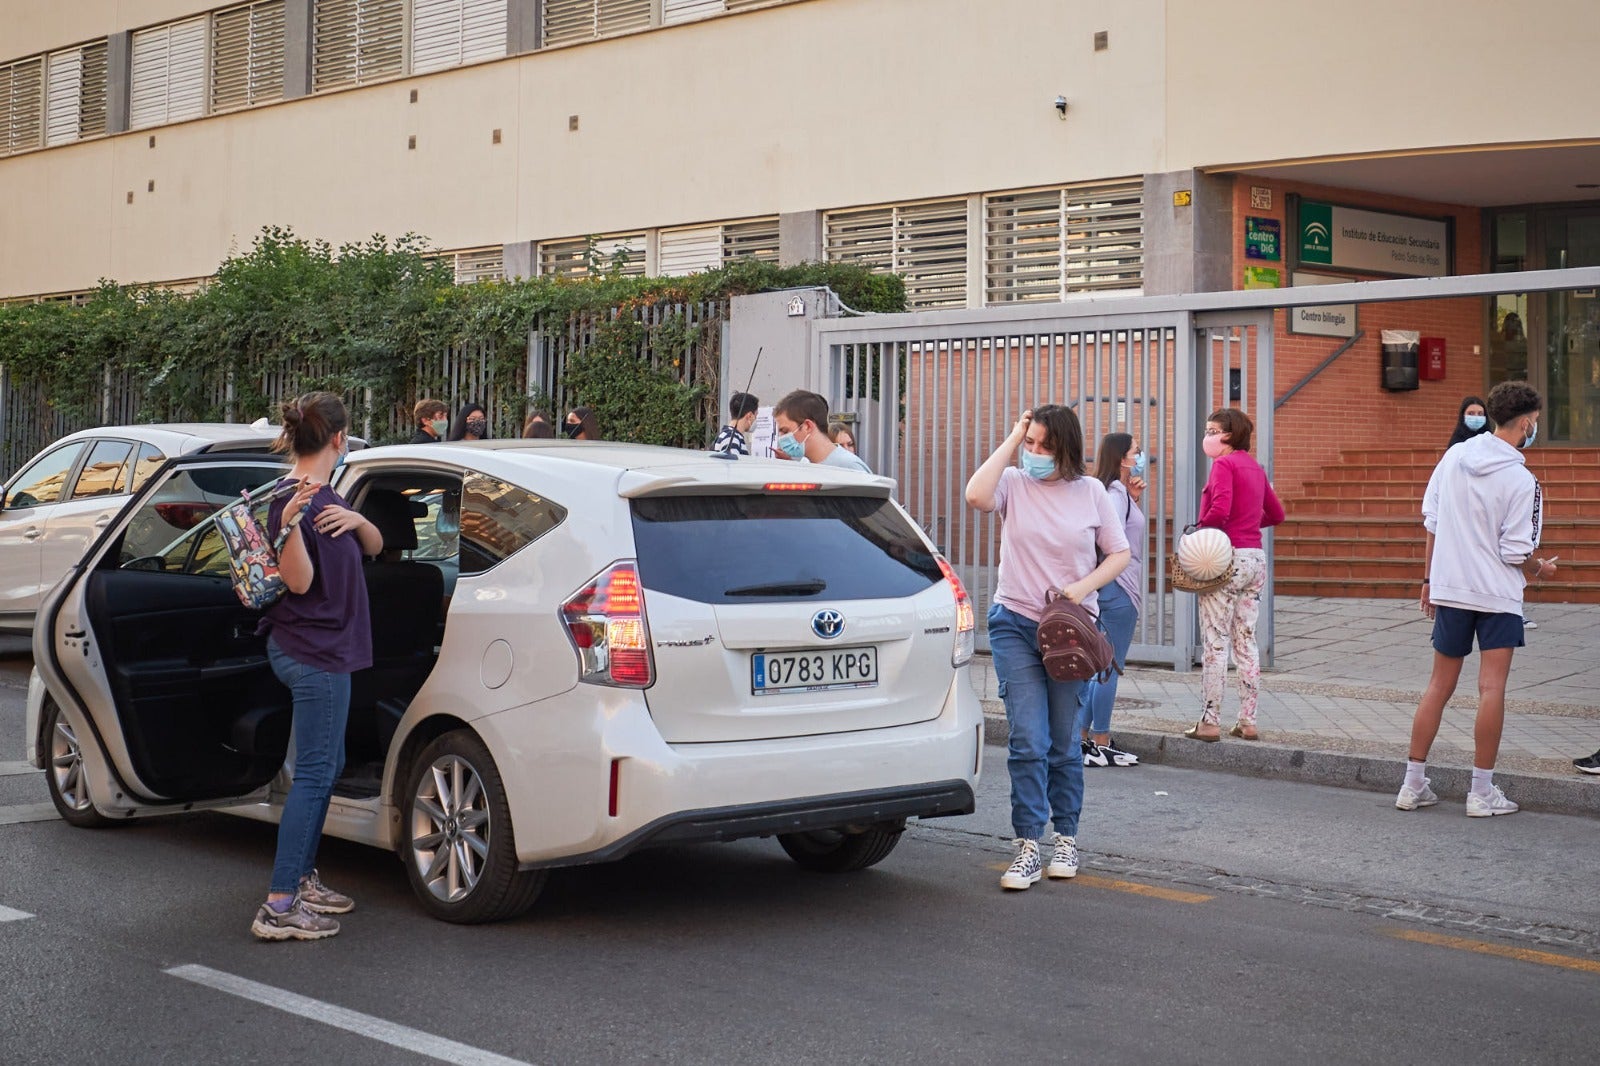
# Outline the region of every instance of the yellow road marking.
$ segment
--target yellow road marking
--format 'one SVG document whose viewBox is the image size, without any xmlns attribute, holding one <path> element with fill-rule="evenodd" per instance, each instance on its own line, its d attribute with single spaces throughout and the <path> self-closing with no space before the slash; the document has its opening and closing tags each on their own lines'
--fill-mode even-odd
<svg viewBox="0 0 1600 1066">
<path fill-rule="evenodd" d="M 1215 898 L 1213 895 L 1149 885 L 1094 875 L 1081 873 L 1070 880 L 1074 883 L 1174 902 L 1192 904 L 1207 902 Z M 989 868 L 1002 873 L 1009 868 L 1009 863 L 993 863 Z"/>
<path fill-rule="evenodd" d="M 1452 948 L 1542 965 L 1551 966 L 1590 973 L 1600 973 L 1600 961 L 1569 956 L 1540 950 L 1514 947 L 1468 938 L 1408 929 L 1391 929 L 1385 931 L 1391 936 L 1408 941 Z"/>
</svg>

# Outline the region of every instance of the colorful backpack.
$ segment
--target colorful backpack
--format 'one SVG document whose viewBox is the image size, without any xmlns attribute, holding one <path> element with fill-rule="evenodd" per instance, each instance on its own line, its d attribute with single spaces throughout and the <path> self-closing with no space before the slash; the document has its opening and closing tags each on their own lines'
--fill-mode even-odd
<svg viewBox="0 0 1600 1066">
<path fill-rule="evenodd" d="M 258 489 L 255 497 L 248 491 L 241 493 L 241 499 L 221 509 L 213 518 L 228 554 L 232 586 L 244 606 L 254 610 L 266 609 L 282 597 L 287 589 L 279 573 L 278 554 L 290 534 L 305 512 L 304 508 L 284 522 L 277 538 L 269 538 L 264 522 L 266 511 L 257 514 L 263 503 L 269 504 L 280 497 L 292 495 L 299 483 L 280 482 L 269 489 Z"/>
</svg>

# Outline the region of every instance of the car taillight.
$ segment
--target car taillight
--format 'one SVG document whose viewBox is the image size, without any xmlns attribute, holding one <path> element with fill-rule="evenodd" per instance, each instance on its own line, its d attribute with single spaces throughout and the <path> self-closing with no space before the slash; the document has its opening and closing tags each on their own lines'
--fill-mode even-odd
<svg viewBox="0 0 1600 1066">
<path fill-rule="evenodd" d="M 170 502 L 155 504 L 154 509 L 160 519 L 179 531 L 187 531 L 215 513 L 220 508 L 216 504 L 200 502 Z"/>
<path fill-rule="evenodd" d="M 955 638 L 952 654 L 952 665 L 958 667 L 967 663 L 973 656 L 975 644 L 975 612 L 970 598 L 954 568 L 941 556 L 936 556 L 937 563 L 944 577 L 951 585 L 955 596 L 956 614 Z"/>
<path fill-rule="evenodd" d="M 783 492 L 814 492 L 820 488 L 820 483 L 788 482 L 765 483 L 763 490 L 770 493 Z"/>
<path fill-rule="evenodd" d="M 580 660 L 580 681 L 624 687 L 648 688 L 653 682 L 653 658 L 650 650 L 642 592 L 634 562 L 621 562 L 610 566 L 562 604 L 562 618 Z"/>
</svg>

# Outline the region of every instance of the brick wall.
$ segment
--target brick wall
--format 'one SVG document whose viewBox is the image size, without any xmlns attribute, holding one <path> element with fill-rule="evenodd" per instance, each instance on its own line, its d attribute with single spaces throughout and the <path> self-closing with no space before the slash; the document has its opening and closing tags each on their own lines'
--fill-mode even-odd
<svg viewBox="0 0 1600 1066">
<path fill-rule="evenodd" d="M 1484 356 L 1473 352 L 1486 344 L 1482 298 L 1369 304 L 1358 308 L 1358 328 L 1366 335 L 1276 412 L 1273 481 L 1280 494 L 1292 497 L 1327 464 L 1336 461 L 1340 449 L 1358 446 L 1444 447 L 1453 428 L 1462 396 L 1485 392 Z M 1477 273 L 1484 270 L 1479 209 L 1240 176 L 1234 188 L 1234 285 L 1242 289 L 1245 266 L 1272 266 L 1286 272 L 1286 265 L 1245 258 L 1245 217 L 1283 218 L 1288 193 L 1363 208 L 1454 218 L 1454 273 Z M 1382 329 L 1410 329 L 1447 339 L 1447 367 L 1444 381 L 1422 381 L 1417 391 L 1392 393 L 1380 387 L 1380 337 Z M 1283 311 L 1275 314 L 1275 386 L 1280 397 L 1338 347 L 1343 340 L 1287 333 Z M 1272 210 L 1250 208 L 1251 186 L 1272 189 Z M 1298 238 L 1283 227 L 1284 245 Z M 1325 268 L 1308 267 L 1311 272 L 1333 273 Z"/>
</svg>

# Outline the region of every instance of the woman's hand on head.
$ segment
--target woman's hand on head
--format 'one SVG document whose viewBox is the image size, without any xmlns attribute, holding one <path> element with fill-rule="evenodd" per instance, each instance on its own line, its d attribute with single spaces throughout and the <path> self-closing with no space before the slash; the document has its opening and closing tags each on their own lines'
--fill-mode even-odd
<svg viewBox="0 0 1600 1066">
<path fill-rule="evenodd" d="M 1031 422 L 1032 413 L 1031 409 L 1024 411 L 1008 437 L 1008 443 L 1015 441 L 1019 446 L 1025 438 Z"/>
</svg>

